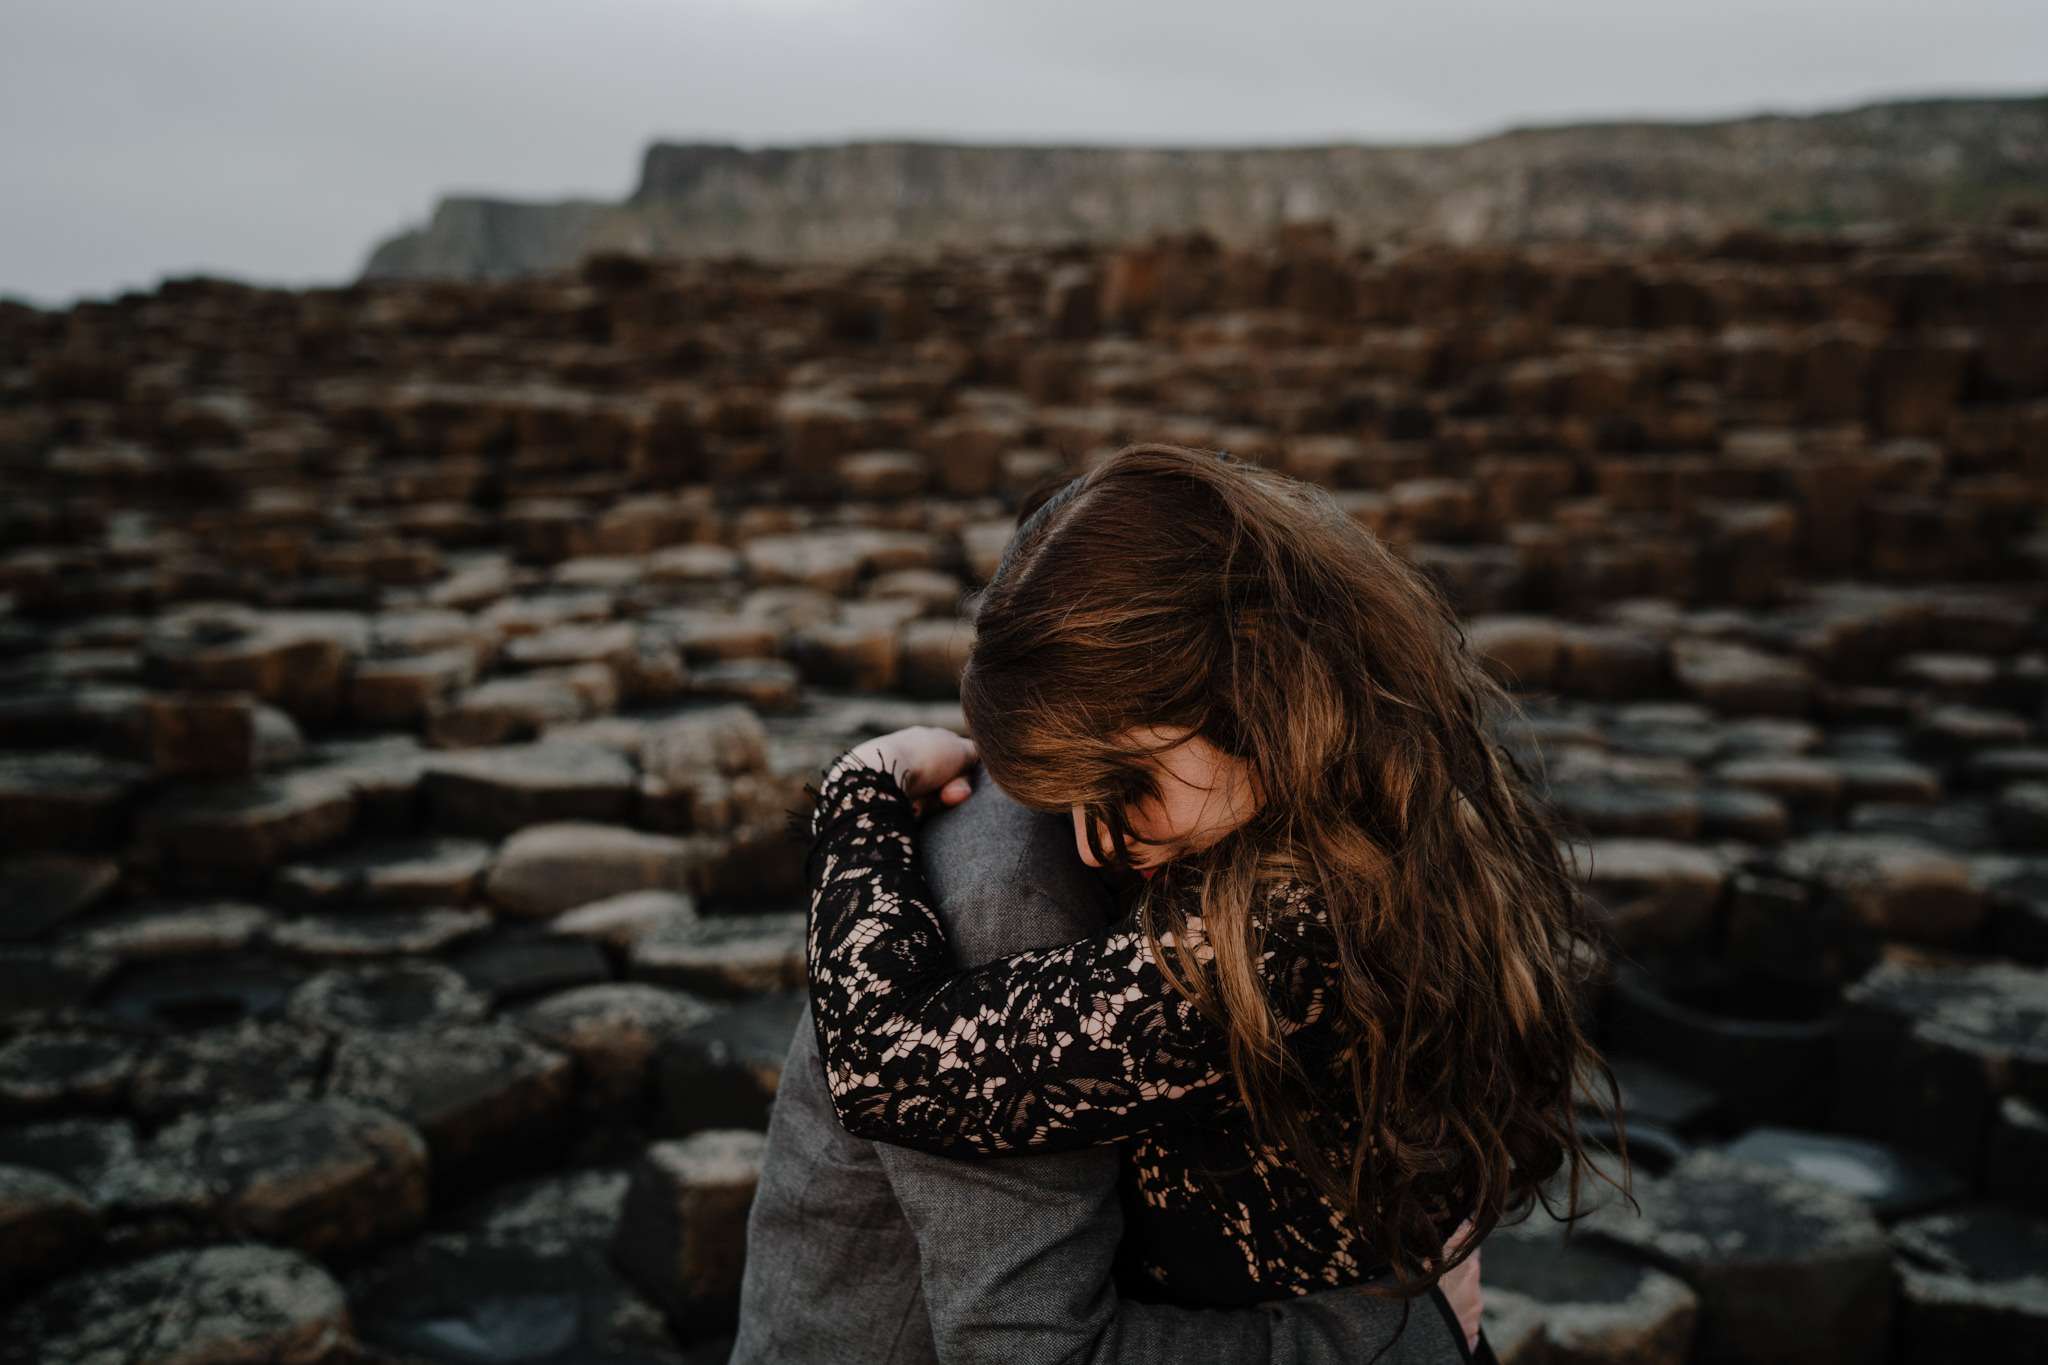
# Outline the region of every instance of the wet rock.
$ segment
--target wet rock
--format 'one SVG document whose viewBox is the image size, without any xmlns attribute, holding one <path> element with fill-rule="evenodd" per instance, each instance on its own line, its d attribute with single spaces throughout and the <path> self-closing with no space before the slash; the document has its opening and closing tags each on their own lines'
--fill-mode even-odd
<svg viewBox="0 0 2048 1365">
<path fill-rule="evenodd" d="M 494 853 L 490 845 L 475 840 L 424 837 L 382 839 L 333 850 L 280 869 L 275 888 L 282 897 L 301 905 L 386 904 L 459 905 L 467 900 Z"/>
<path fill-rule="evenodd" d="M 736 1317 L 744 1259 L 746 1219 L 758 1184 L 765 1140 L 758 1132 L 715 1130 L 650 1147 L 632 1174 L 614 1254 L 617 1264 L 687 1332 L 698 1333 L 729 1327 Z"/>
<path fill-rule="evenodd" d="M 2048 1222 L 2003 1209 L 1976 1207 L 1934 1214 L 1900 1225 L 1895 1231 L 1901 1252 L 1897 1360 L 1909 1363 L 2041 1359 L 2048 1351 Z"/>
<path fill-rule="evenodd" d="M 140 765 L 105 758 L 98 754 L 63 750 L 40 753 L 11 753 L 0 757 L 0 852 L 80 851 L 104 847 L 117 841 L 124 831 L 131 807 L 146 783 L 147 773 Z"/>
<path fill-rule="evenodd" d="M 700 843 L 608 825 L 581 823 L 556 823 L 524 829 L 504 844 L 484 884 L 485 893 L 504 913 L 521 918 L 545 918 L 607 897 L 644 890 L 684 892 L 696 886 L 709 849 Z"/>
<path fill-rule="evenodd" d="M 630 973 L 636 978 L 724 999 L 801 988 L 806 978 L 804 913 L 790 914 L 731 915 L 674 924 L 660 932 L 642 935 L 632 944 Z"/>
<path fill-rule="evenodd" d="M 423 778 L 422 793 L 434 826 L 446 832 L 499 839 L 528 825 L 571 820 L 620 821 L 630 817 L 638 781 L 632 765 L 618 754 L 601 748 L 544 743 L 449 755 L 435 759 Z"/>
<path fill-rule="evenodd" d="M 397 962 L 328 969 L 311 978 L 292 993 L 285 1011 L 293 1022 L 339 1036 L 357 1031 L 409 1030 L 479 1021 L 488 1013 L 489 1000 L 471 988 L 459 973 L 439 963 Z"/>
<path fill-rule="evenodd" d="M 1957 946 L 1974 942 L 1988 910 L 1983 892 L 1972 884 L 1967 867 L 1953 856 L 1924 843 L 1869 834 L 1818 834 L 1780 848 L 1774 860 L 1789 876 L 1807 882 L 1862 923 L 1874 936 L 1940 946 Z"/>
<path fill-rule="evenodd" d="M 1673 643 L 1670 653 L 1672 671 L 1680 686 L 1690 695 L 1726 714 L 1803 716 L 1812 705 L 1814 686 L 1810 675 L 1801 663 L 1738 644 L 1721 641 L 1690 640 Z"/>
<path fill-rule="evenodd" d="M 449 962 L 473 988 L 498 1003 L 608 981 L 613 975 L 608 958 L 594 942 L 530 932 L 512 931 L 490 935 L 460 950 Z"/>
<path fill-rule="evenodd" d="M 1939 1165 L 1923 1157 L 1866 1139 L 1762 1126 L 1751 1130 L 1722 1149 L 1728 1157 L 1751 1164 L 1772 1167 L 1816 1184 L 1828 1186 L 1863 1202 L 1881 1219 L 1891 1221 L 1957 1200 L 1964 1192 L 1959 1181 Z"/>
<path fill-rule="evenodd" d="M 584 694 L 562 677 L 496 678 L 469 690 L 428 714 L 425 737 L 436 747 L 451 749 L 481 748 L 534 740 L 552 726 L 578 721 L 592 712 Z"/>
<path fill-rule="evenodd" d="M 144 907 L 104 919 L 82 934 L 80 941 L 86 948 L 131 962 L 169 958 L 228 955 L 262 942 L 275 920 L 272 913 L 260 906 L 230 902 L 207 902 L 165 907 Z"/>
<path fill-rule="evenodd" d="M 388 1252 L 366 1264 L 349 1278 L 349 1303 L 359 1334 L 375 1360 L 481 1365 L 485 1362 L 516 1362 L 520 1365 L 571 1365 L 585 1361 L 617 1362 L 621 1365 L 684 1365 L 658 1312 L 597 1255 L 581 1248 L 552 1253 L 465 1236 L 438 1236 Z"/>
<path fill-rule="evenodd" d="M 1550 1348 L 1547 1359 L 1560 1365 L 1685 1365 L 1698 1312 L 1698 1296 L 1679 1278 L 1579 1240 L 1567 1242 L 1560 1231 L 1539 1215 L 1537 1221 L 1497 1230 L 1484 1246 L 1481 1268 L 1485 1294 L 1490 1303 L 1498 1289 L 1521 1296 L 1537 1308 Z"/>
<path fill-rule="evenodd" d="M 487 911 L 438 908 L 398 909 L 300 917 L 279 922 L 271 929 L 270 940 L 279 950 L 296 956 L 317 959 L 376 958 L 431 954 L 488 929 L 493 921 Z"/>
<path fill-rule="evenodd" d="M 211 1187 L 221 1227 L 227 1234 L 287 1246 L 318 1256 L 348 1255 L 419 1230 L 427 1217 L 427 1147 L 419 1133 L 388 1113 L 338 1098 L 289 1100 L 188 1117 L 163 1130 L 154 1144 L 156 1158 L 196 1174 Z"/>
<path fill-rule="evenodd" d="M 568 1056 L 537 1044 L 511 1024 L 456 1025 L 344 1037 L 336 1049 L 327 1093 L 389 1111 L 408 1121 L 424 1135 L 432 1154 L 437 1199 L 453 1189 L 471 1189 L 509 1172 L 538 1166 L 558 1156 L 567 1141 L 574 1093 L 574 1068 Z"/>
<path fill-rule="evenodd" d="M 1604 839 L 1593 842 L 1584 883 L 1589 908 L 1597 925 L 1624 950 L 1631 951 L 1654 945 L 1679 943 L 1703 936 L 1712 925 L 1726 873 L 1720 858 L 1704 850 L 1670 841 L 1646 839 Z"/>
<path fill-rule="evenodd" d="M 101 1012 L 124 1023 L 149 1029 L 174 1031 L 229 1025 L 246 1018 L 269 1018 L 277 1015 L 304 975 L 300 971 L 259 959 L 235 957 L 144 961 L 125 970 L 96 1003 Z"/>
<path fill-rule="evenodd" d="M 14 1120 L 76 1112 L 106 1112 L 122 1106 L 145 1049 L 135 1040 L 111 1034 L 73 1030 L 22 1034 L 0 1046 L 0 1119 Z"/>
<path fill-rule="evenodd" d="M 167 866 L 189 873 L 235 879 L 252 878 L 287 860 L 340 839 L 354 824 L 356 796 L 351 784 L 323 774 L 309 772 L 249 781 L 203 785 L 167 792 L 142 810 L 138 832 Z"/>
<path fill-rule="evenodd" d="M 8 1365 L 92 1365 L 115 1360 L 142 1365 L 231 1365 L 258 1360 L 268 1365 L 337 1365 L 353 1356 L 355 1342 L 341 1288 L 316 1264 L 295 1252 L 260 1245 L 173 1250 L 62 1280 L 0 1322 L 0 1361 Z"/>
<path fill-rule="evenodd" d="M 28 1288 L 72 1268 L 98 1241 L 99 1227 L 93 1208 L 73 1186 L 41 1170 L 0 1164 L 0 1302 L 15 1299 Z"/>
<path fill-rule="evenodd" d="M 2048 1216 L 2048 1112 L 2016 1096 L 2002 1098 L 1988 1141 L 1983 1184 L 1984 1194 L 1992 1201 L 2040 1216 Z"/>
<path fill-rule="evenodd" d="M 0 941 L 23 941 L 38 938 L 103 898 L 118 883 L 120 867 L 112 861 L 57 855 L 41 855 L 14 859 L 0 866 Z"/>
<path fill-rule="evenodd" d="M 590 939 L 629 954 L 643 938 L 675 935 L 694 925 L 698 919 L 696 903 L 690 896 L 664 891 L 641 891 L 605 898 L 562 913 L 550 922 L 549 930 L 552 934 Z"/>
<path fill-rule="evenodd" d="M 747 1128 L 764 1131 L 794 1030 L 805 1016 L 806 997 L 800 990 L 742 1000 L 727 1011 L 661 1046 L 657 1065 L 656 1092 L 658 1131 L 677 1136 L 712 1128 Z"/>
<path fill-rule="evenodd" d="M 1890 1243 L 1876 1219 L 1855 1199 L 1779 1172 L 1742 1163 L 1717 1153 L 1697 1152 L 1666 1177 L 1636 1182 L 1640 1217 L 1615 1204 L 1593 1215 L 1588 1230 L 1596 1239 L 1638 1256 L 1685 1281 L 1699 1297 L 1699 1313 L 1692 1359 L 1706 1365 L 1722 1362 L 1877 1362 L 1884 1358 L 1891 1307 Z"/>
<path fill-rule="evenodd" d="M 328 1039 L 315 1031 L 284 1022 L 247 1019 L 235 1025 L 171 1037 L 161 1041 L 133 1077 L 130 1100 L 134 1112 L 146 1121 L 158 1123 L 205 1108 L 234 1108 L 284 1100 L 307 1100 L 316 1092 L 330 1046 Z"/>
<path fill-rule="evenodd" d="M 1655 973 L 1631 962 L 1618 965 L 1609 998 L 1608 1042 L 1615 1051 L 1659 1063 L 1722 1094 L 1729 1113 L 1738 1120 L 1815 1127 L 1826 1110 L 1828 1078 L 1838 1025 L 1834 994 L 1743 971 L 1727 963 L 1689 955 L 1661 966 Z"/>
<path fill-rule="evenodd" d="M 1930 1155 L 1966 1179 L 1975 1179 L 1998 1100 L 2013 1093 L 2037 1105 L 2048 1099 L 2048 972 L 2004 964 L 1940 967 L 1885 961 L 1848 989 L 1833 1085 L 1830 1125 Z"/>
<path fill-rule="evenodd" d="M 550 996 L 518 1011 L 514 1020 L 542 1042 L 575 1058 L 578 1067 L 582 1111 L 590 1122 L 617 1126 L 642 1122 L 650 1105 L 654 1064 L 663 1043 L 679 1040 L 691 1029 L 717 1016 L 716 1008 L 684 993 L 641 983 L 610 983 L 581 987 Z"/>
</svg>

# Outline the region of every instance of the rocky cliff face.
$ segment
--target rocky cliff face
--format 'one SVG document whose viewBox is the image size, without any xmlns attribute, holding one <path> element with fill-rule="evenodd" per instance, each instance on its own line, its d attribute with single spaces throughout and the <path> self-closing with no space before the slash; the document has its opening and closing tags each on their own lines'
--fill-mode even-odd
<svg viewBox="0 0 2048 1365">
<path fill-rule="evenodd" d="M 469 198 L 444 200 L 431 224 L 386 242 L 372 254 L 365 277 L 502 277 L 567 266 L 591 250 L 620 249 L 663 257 L 742 252 L 762 257 L 843 259 L 884 251 L 1142 239 L 1158 232 L 1201 229 L 1232 245 L 1263 241 L 1282 223 L 1327 220 L 1345 240 L 1426 239 L 1471 244 L 1586 238 L 1641 242 L 1716 235 L 1740 226 L 1835 229 L 1867 223 L 1985 226 L 2018 206 L 2048 204 L 2048 98 L 1895 103 L 1809 118 L 1761 117 L 1714 124 L 1612 124 L 1515 131 L 1461 146 L 1180 149 L 978 147 L 912 143 L 869 143 L 751 151 L 729 146 L 655 144 L 647 152 L 640 186 L 625 204 L 522 204 Z"/>
</svg>

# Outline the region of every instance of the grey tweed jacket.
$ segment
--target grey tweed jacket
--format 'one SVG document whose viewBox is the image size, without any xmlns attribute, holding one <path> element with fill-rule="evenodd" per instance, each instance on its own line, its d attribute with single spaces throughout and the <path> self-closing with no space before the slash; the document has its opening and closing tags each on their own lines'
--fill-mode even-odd
<svg viewBox="0 0 2048 1365">
<path fill-rule="evenodd" d="M 735 1365 L 1030 1365 L 1050 1363 L 1284 1362 L 1329 1365 L 1375 1358 L 1393 1365 L 1449 1365 L 1469 1359 L 1438 1297 L 1404 1305 L 1338 1290 L 1240 1310 L 1191 1310 L 1120 1299 L 1110 1277 L 1122 1221 L 1116 1189 L 1120 1164 L 1113 1148 L 994 1158 L 945 1158 L 852 1137 L 834 1115 L 808 1013 L 793 1038 L 770 1124 L 763 1174 L 750 1219 Z M 983 777 L 968 802 L 931 818 L 922 841 L 924 865 L 955 952 L 964 965 L 1083 938 L 1112 917 L 1109 888 L 1077 858 L 1067 821 L 1027 812 Z"/>
</svg>

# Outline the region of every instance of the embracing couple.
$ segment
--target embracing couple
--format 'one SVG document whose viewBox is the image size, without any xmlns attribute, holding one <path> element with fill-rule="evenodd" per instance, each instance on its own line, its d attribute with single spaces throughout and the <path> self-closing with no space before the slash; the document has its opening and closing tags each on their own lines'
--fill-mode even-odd
<svg viewBox="0 0 2048 1365">
<path fill-rule="evenodd" d="M 1478 1247 L 1495 1226 L 1556 1198 L 1572 1216 L 1586 1160 L 1571 1108 L 1575 1083 L 1600 1068 L 1571 1007 L 1584 924 L 1549 827 L 1486 730 L 1501 701 L 1428 585 L 1316 491 L 1249 466 L 1171 447 L 1136 446 L 1024 510 L 1018 534 L 983 598 L 961 700 L 977 742 L 922 728 L 862 743 L 826 772 L 812 824 L 809 1013 L 786 1064 L 752 1220 L 735 1363 L 1482 1360 Z"/>
</svg>

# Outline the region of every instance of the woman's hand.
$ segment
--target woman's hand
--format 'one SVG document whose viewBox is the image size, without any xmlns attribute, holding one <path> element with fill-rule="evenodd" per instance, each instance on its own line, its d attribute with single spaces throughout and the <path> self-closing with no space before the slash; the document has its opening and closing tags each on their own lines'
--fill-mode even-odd
<svg viewBox="0 0 2048 1365">
<path fill-rule="evenodd" d="M 1438 1282 L 1465 1336 L 1468 1350 L 1476 1350 L 1483 1308 L 1480 1255 L 1476 1248 L 1469 1258 L 1443 1276 Z M 1444 1247 L 1446 1258 L 1455 1253 L 1468 1237 L 1472 1226 L 1469 1220 L 1459 1227 Z"/>
<path fill-rule="evenodd" d="M 895 773 L 918 815 L 923 816 L 933 793 L 942 805 L 957 805 L 971 795 L 972 785 L 966 774 L 978 758 L 973 741 L 939 727 L 917 726 L 891 733 L 858 745 L 849 756 L 870 767 L 883 768 Z"/>
</svg>

